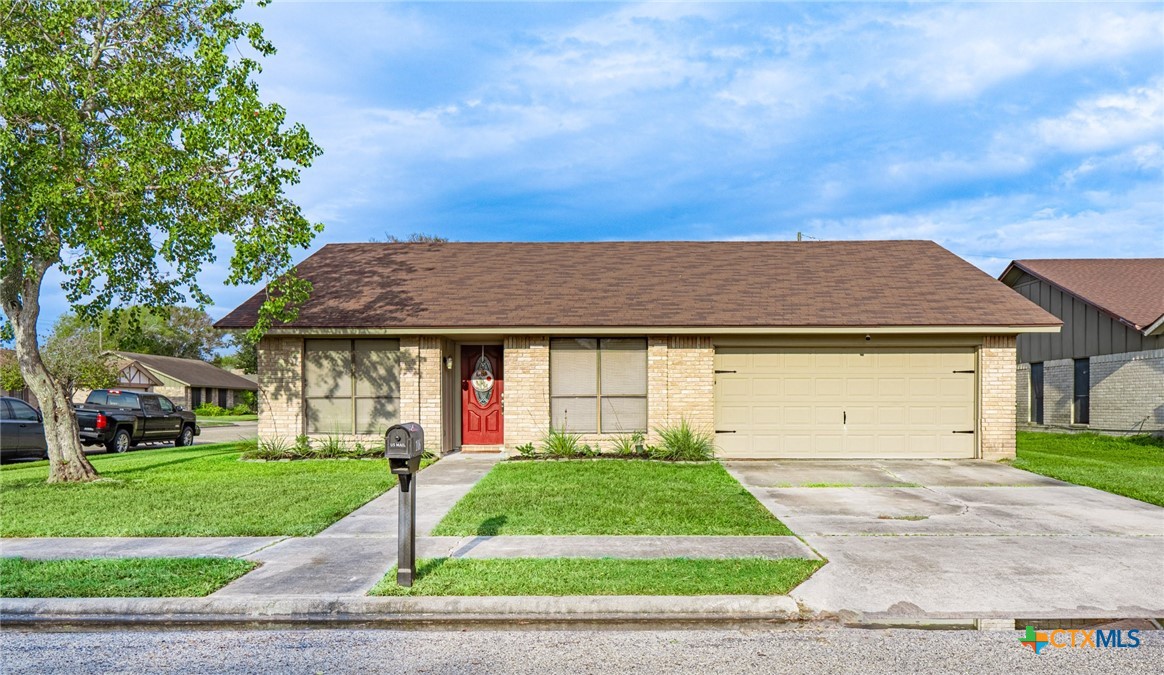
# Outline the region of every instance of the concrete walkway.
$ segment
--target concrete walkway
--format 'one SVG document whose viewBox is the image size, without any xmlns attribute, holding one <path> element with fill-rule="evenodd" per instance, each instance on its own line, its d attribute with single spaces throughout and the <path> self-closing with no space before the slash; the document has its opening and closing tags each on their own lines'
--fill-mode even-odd
<svg viewBox="0 0 1164 675">
<path fill-rule="evenodd" d="M 1164 613 L 1164 508 L 1090 488 L 1065 483 L 1000 464 L 977 461 L 807 461 L 727 462 L 725 467 L 765 506 L 830 562 L 790 594 L 810 610 L 865 618 L 991 616 L 1014 618 L 1052 615 L 1157 617 Z M 802 487 L 809 484 L 851 485 L 847 487 Z"/>
<path fill-rule="evenodd" d="M 0 555 L 36 559 L 140 557 L 242 557 L 254 554 L 267 547 L 287 539 L 283 537 L 157 537 L 141 538 L 119 537 L 95 537 L 91 538 L 0 538 Z"/>
<path fill-rule="evenodd" d="M 289 539 L 244 557 L 260 562 L 262 566 L 216 592 L 216 597 L 260 597 L 328 595 L 363 595 L 375 585 L 396 562 L 396 517 L 398 490 L 394 487 L 314 537 Z M 426 535 L 498 460 L 500 456 L 455 454 L 444 458 L 422 471 L 418 478 L 417 501 L 417 536 Z"/>
</svg>

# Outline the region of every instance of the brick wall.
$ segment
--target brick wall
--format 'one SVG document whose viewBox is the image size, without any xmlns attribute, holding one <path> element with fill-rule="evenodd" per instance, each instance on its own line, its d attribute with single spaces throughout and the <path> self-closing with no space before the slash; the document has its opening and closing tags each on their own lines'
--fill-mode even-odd
<svg viewBox="0 0 1164 675">
<path fill-rule="evenodd" d="M 1016 353 L 1014 336 L 985 336 L 979 351 L 979 442 L 982 459 L 995 460 L 1015 456 L 1016 406 Z"/>
<path fill-rule="evenodd" d="M 536 443 L 547 430 L 550 422 L 549 376 L 549 338 L 545 336 L 510 336 L 505 339 L 503 352 L 504 396 L 504 438 L 506 448 L 511 449 L 528 442 Z"/>
<path fill-rule="evenodd" d="M 702 336 L 648 337 L 647 358 L 648 401 L 648 444 L 657 442 L 656 427 L 686 419 L 698 427 L 710 429 L 713 423 L 714 353 L 710 337 Z M 512 336 L 505 340 L 505 446 L 509 449 L 528 442 L 537 443 L 548 429 L 550 422 L 549 387 L 549 339 L 544 336 Z M 581 442 L 601 445 L 606 450 L 616 434 L 584 434 Z"/>
<path fill-rule="evenodd" d="M 1090 361 L 1090 427 L 1103 430 L 1122 431 L 1141 429 L 1146 432 L 1164 430 L 1164 348 L 1137 352 L 1092 357 Z"/>
<path fill-rule="evenodd" d="M 261 339 L 258 348 L 258 370 L 259 388 L 258 399 L 259 417 L 258 434 L 261 439 L 272 439 L 279 438 L 292 442 L 304 430 L 304 408 L 302 384 L 303 340 L 298 337 L 282 337 L 268 336 Z"/>
<path fill-rule="evenodd" d="M 666 418 L 652 421 L 652 427 L 662 423 L 677 424 L 682 418 L 698 429 L 712 430 L 714 422 L 714 359 L 715 353 L 711 338 L 707 336 L 671 336 L 668 341 L 667 355 L 668 381 L 666 394 L 667 402 Z"/>
<path fill-rule="evenodd" d="M 1090 423 L 1084 428 L 1099 431 L 1119 432 L 1138 431 L 1148 432 L 1164 430 L 1164 349 L 1159 349 L 1090 357 L 1090 392 L 1089 401 Z M 1046 427 L 1057 428 L 1073 426 L 1072 411 L 1074 387 L 1074 362 L 1071 358 L 1044 362 L 1045 382 L 1044 422 Z M 1028 364 L 1019 364 L 1020 387 L 1024 373 L 1030 373 Z M 1020 416 L 1020 421 L 1026 421 L 1028 417 Z M 1023 425 L 1032 428 L 1040 428 L 1036 425 Z"/>
</svg>

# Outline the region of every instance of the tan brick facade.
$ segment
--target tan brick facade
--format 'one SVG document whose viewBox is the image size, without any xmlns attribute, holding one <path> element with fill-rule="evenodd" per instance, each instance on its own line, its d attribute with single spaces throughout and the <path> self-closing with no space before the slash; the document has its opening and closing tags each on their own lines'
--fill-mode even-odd
<svg viewBox="0 0 1164 675">
<path fill-rule="evenodd" d="M 685 419 L 698 427 L 710 429 L 713 423 L 714 351 L 709 337 L 692 336 L 648 337 L 647 369 L 648 391 L 648 443 L 658 442 L 655 428 Z M 504 347 L 505 407 L 505 445 L 509 450 L 528 442 L 536 445 L 550 426 L 549 341 L 548 336 L 512 336 L 506 339 Z M 586 434 L 581 437 L 583 442 L 605 446 L 614 438 L 615 434 Z"/>
<path fill-rule="evenodd" d="M 510 336 L 505 339 L 503 351 L 504 399 L 504 429 L 505 445 L 511 449 L 528 442 L 536 443 L 547 431 L 550 423 L 549 372 L 549 336 Z"/>
<path fill-rule="evenodd" d="M 304 432 L 304 405 L 302 381 L 303 355 L 303 339 L 298 337 L 277 337 L 269 336 L 261 339 L 258 348 L 258 368 L 259 388 L 258 399 L 259 417 L 258 434 L 261 439 L 272 439 L 279 438 L 290 441 Z"/>
<path fill-rule="evenodd" d="M 981 457 L 990 461 L 1015 457 L 1016 405 L 1016 359 L 1015 338 L 1011 336 L 988 336 L 983 338 L 979 353 L 978 369 L 979 373 L 979 423 L 978 432 Z"/>
<path fill-rule="evenodd" d="M 709 336 L 654 336 L 647 339 L 648 443 L 658 442 L 655 428 L 685 420 L 699 428 L 711 430 L 714 424 L 714 375 L 715 349 Z M 445 358 L 456 354 L 456 343 L 446 338 L 427 336 L 401 336 L 400 415 L 402 421 L 416 420 L 425 428 L 429 450 L 447 452 L 455 449 L 459 419 L 459 374 L 445 368 Z M 537 444 L 550 425 L 550 363 L 549 336 L 506 336 L 503 347 L 505 448 L 509 450 L 528 442 Z M 981 456 L 988 460 L 1015 456 L 1016 377 L 1014 336 L 983 337 L 979 353 L 978 434 Z M 259 343 L 260 437 L 292 440 L 305 429 L 302 385 L 303 339 L 299 337 L 266 337 Z M 613 434 L 585 434 L 583 441 L 609 447 Z"/>
</svg>

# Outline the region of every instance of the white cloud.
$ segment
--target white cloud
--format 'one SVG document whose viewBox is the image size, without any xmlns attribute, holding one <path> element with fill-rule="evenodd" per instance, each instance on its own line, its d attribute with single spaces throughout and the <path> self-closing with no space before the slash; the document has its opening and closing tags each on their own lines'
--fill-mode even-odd
<svg viewBox="0 0 1164 675">
<path fill-rule="evenodd" d="M 1046 146 L 1070 152 L 1095 152 L 1161 138 L 1164 134 L 1164 79 L 1157 78 L 1146 85 L 1133 87 L 1123 93 L 1103 95 L 1077 103 L 1073 110 L 1061 117 L 1041 119 L 1033 125 L 1034 134 Z"/>
</svg>

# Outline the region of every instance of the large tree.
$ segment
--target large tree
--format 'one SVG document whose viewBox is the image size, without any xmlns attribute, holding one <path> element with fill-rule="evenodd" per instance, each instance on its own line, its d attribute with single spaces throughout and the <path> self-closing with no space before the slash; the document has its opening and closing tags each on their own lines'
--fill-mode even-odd
<svg viewBox="0 0 1164 675">
<path fill-rule="evenodd" d="M 0 0 L 0 304 L 7 319 L 21 374 L 43 407 L 50 460 L 49 482 L 91 480 L 97 475 L 81 451 L 75 419 L 64 388 L 50 376 L 38 347 L 36 331 L 44 279 L 53 267 L 64 273 L 63 288 L 74 311 L 92 320 L 111 307 L 138 305 L 155 307 L 211 301 L 198 283 L 199 270 L 215 259 L 216 246 L 231 243 L 229 284 L 270 284 L 255 335 L 275 321 L 289 319 L 310 290 L 306 282 L 289 273 L 294 247 L 307 247 L 322 226 L 310 224 L 284 192 L 320 152 L 302 125 L 287 125 L 283 107 L 261 101 L 254 79 L 260 57 L 275 53 L 259 26 L 237 16 L 243 0 Z"/>
<path fill-rule="evenodd" d="M 104 349 L 99 329 L 78 319 L 73 315 L 67 314 L 59 317 L 41 348 L 41 356 L 50 374 L 71 399 L 77 390 L 103 388 L 113 386 L 117 383 L 119 370 L 117 360 Z M 9 390 L 23 389 L 26 385 L 15 358 L 0 358 L 0 387 Z"/>
<path fill-rule="evenodd" d="M 213 352 L 226 345 L 226 335 L 213 327 L 213 321 L 204 309 L 193 307 L 179 306 L 163 308 L 133 308 L 128 312 L 121 312 L 102 320 L 105 335 L 111 339 L 107 348 L 125 351 L 193 359 L 210 360 Z"/>
</svg>

